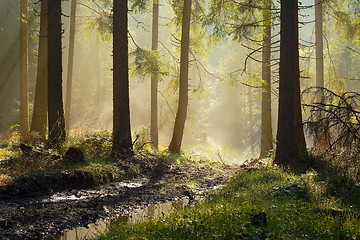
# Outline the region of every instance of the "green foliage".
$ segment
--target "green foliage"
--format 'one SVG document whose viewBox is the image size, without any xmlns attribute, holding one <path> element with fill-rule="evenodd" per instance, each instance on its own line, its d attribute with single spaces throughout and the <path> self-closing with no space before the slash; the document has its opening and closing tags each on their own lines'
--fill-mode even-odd
<svg viewBox="0 0 360 240">
<path fill-rule="evenodd" d="M 235 1 L 211 0 L 209 12 L 206 17 L 204 23 L 205 25 L 209 26 L 214 35 L 220 38 L 225 38 L 229 35 L 233 36 L 234 40 L 240 40 L 248 38 L 254 35 L 256 29 L 257 29 L 263 25 L 260 19 L 259 14 L 259 10 L 261 10 L 261 6 L 255 1 Z"/>
<path fill-rule="evenodd" d="M 143 148 L 147 147 L 151 147 L 149 146 L 145 146 L 148 144 L 150 145 L 150 127 L 148 126 L 141 126 L 134 130 L 135 134 L 134 146 L 132 147 L 136 150 L 143 150 Z"/>
<path fill-rule="evenodd" d="M 129 11 L 137 13 L 138 12 L 142 13 L 146 12 L 149 8 L 149 5 L 153 2 L 149 0 L 132 0 L 130 1 L 132 4 Z"/>
<path fill-rule="evenodd" d="M 78 132 L 69 141 L 65 143 L 58 149 L 46 149 L 38 139 L 36 135 L 29 135 L 27 141 L 28 146 L 33 148 L 28 152 L 22 152 L 19 147 L 21 143 L 18 131 L 13 131 L 4 134 L 4 138 L 0 139 L 0 186 L 7 184 L 16 179 L 23 176 L 33 176 L 59 172 L 66 170 L 79 169 L 85 170 L 96 173 L 98 171 L 103 171 L 114 172 L 116 170 L 110 170 L 114 167 L 113 162 L 110 157 L 112 142 L 112 136 L 110 132 L 104 131 L 99 131 L 83 133 Z M 85 164 L 70 164 L 62 162 L 60 156 L 63 155 L 69 146 L 80 148 L 84 154 L 86 162 Z"/>
<path fill-rule="evenodd" d="M 95 11 L 97 16 L 88 18 L 88 30 L 92 32 L 100 33 L 100 35 L 104 41 L 109 41 L 112 37 L 112 10 L 113 2 L 109 0 L 91 0 L 97 7 Z M 144 13 L 149 10 L 149 0 L 131 0 L 131 5 L 129 9 L 130 13 Z"/>
<path fill-rule="evenodd" d="M 111 153 L 112 145 L 112 133 L 106 130 L 96 130 L 98 131 L 84 132 L 75 132 L 67 144 L 67 146 L 73 146 L 78 148 L 82 150 L 85 155 L 85 158 L 91 161 L 96 161 L 94 162 L 102 161 L 107 159 Z"/>
<path fill-rule="evenodd" d="M 97 3 L 98 8 L 95 17 L 89 17 L 87 23 L 87 29 L 88 31 L 93 33 L 100 34 L 101 38 L 105 41 L 109 41 L 112 37 L 112 13 L 111 11 L 112 7 L 112 3 L 109 2 L 111 1 L 106 1 L 102 0 Z"/>
<path fill-rule="evenodd" d="M 133 73 L 142 77 L 149 76 L 153 74 L 165 74 L 165 72 L 161 72 L 161 63 L 158 51 L 154 51 L 137 47 L 131 54 L 135 56 L 135 58 L 134 63 L 136 67 L 133 71 Z"/>
<path fill-rule="evenodd" d="M 183 210 L 174 212 L 168 217 L 158 220 L 149 220 L 139 224 L 112 223 L 106 234 L 100 236 L 95 239 L 335 239 L 358 239 L 360 235 L 360 226 L 359 211 L 351 208 L 337 199 L 333 199 L 323 194 L 324 184 L 317 177 L 317 173 L 312 171 L 299 176 L 286 173 L 279 169 L 273 168 L 261 168 L 256 170 L 242 171 L 224 187 L 205 198 L 194 203 Z M 252 217 L 260 212 L 265 212 L 267 217 L 267 225 L 255 226 L 252 222 Z"/>
<path fill-rule="evenodd" d="M 344 1 L 328 1 L 325 7 L 325 12 L 329 13 L 329 15 L 333 18 L 335 17 L 337 29 L 339 32 L 343 33 L 345 39 L 355 40 L 355 42 L 359 43 L 360 29 L 360 15 L 359 0 L 348 0 Z"/>
<path fill-rule="evenodd" d="M 333 153 L 333 156 L 329 155 L 326 157 L 313 157 L 314 161 L 313 168 L 317 171 L 316 178 L 324 187 L 323 190 L 325 194 L 338 198 L 338 200 L 359 210 L 360 209 L 360 205 L 359 201 L 360 197 L 360 168 L 359 170 L 360 157 L 359 153 L 354 152 L 342 153 Z"/>
</svg>

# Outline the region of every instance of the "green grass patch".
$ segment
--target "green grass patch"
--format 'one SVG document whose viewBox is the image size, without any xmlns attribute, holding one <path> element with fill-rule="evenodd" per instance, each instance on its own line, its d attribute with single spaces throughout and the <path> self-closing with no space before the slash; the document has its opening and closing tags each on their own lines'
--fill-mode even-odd
<svg viewBox="0 0 360 240">
<path fill-rule="evenodd" d="M 100 176 L 103 174 L 112 174 L 115 179 L 122 178 L 124 174 L 121 168 L 117 165 L 118 161 L 110 156 L 111 150 L 111 133 L 107 131 L 81 132 L 74 132 L 71 138 L 58 149 L 47 149 L 44 142 L 40 141 L 35 137 L 27 140 L 27 146 L 31 146 L 33 150 L 23 153 L 19 147 L 21 143 L 17 131 L 8 134 L 6 139 L 2 138 L 0 142 L 0 187 L 11 184 L 19 178 L 28 176 L 33 177 L 58 173 L 65 171 L 79 170 L 93 173 L 94 176 Z M 74 147 L 78 148 L 83 152 L 86 162 L 82 163 L 71 163 L 62 161 L 62 157 L 69 147 Z"/>
<path fill-rule="evenodd" d="M 294 175 L 275 168 L 262 168 L 257 170 L 242 171 L 237 175 L 223 188 L 212 193 L 205 199 L 200 200 L 182 210 L 174 212 L 168 216 L 159 220 L 150 220 L 137 224 L 118 222 L 111 224 L 107 232 L 95 239 L 211 239 L 337 239 L 360 239 L 360 228 L 359 209 L 346 203 L 342 199 L 329 196 L 327 192 L 327 183 L 320 179 L 316 171 L 311 171 L 301 175 Z M 266 214 L 267 224 L 254 224 L 253 216 L 262 212 Z"/>
</svg>

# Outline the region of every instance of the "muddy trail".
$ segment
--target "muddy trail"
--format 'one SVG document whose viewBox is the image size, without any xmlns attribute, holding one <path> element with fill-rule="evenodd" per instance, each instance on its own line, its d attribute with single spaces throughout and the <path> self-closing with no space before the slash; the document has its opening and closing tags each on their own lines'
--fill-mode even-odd
<svg viewBox="0 0 360 240">
<path fill-rule="evenodd" d="M 169 164 L 159 163 L 152 171 L 135 177 L 129 180 L 118 182 L 114 182 L 99 186 L 77 190 L 68 190 L 40 196 L 33 197 L 5 199 L 0 199 L 0 239 L 4 240 L 29 239 L 45 239 L 49 236 L 61 236 L 64 231 L 72 229 L 79 226 L 86 226 L 101 219 L 111 219 L 120 216 L 125 216 L 129 213 L 146 207 L 155 204 L 182 198 L 188 198 L 191 200 L 196 197 L 215 187 L 220 186 L 239 170 L 239 166 L 233 166 L 223 165 L 215 170 L 212 166 L 198 167 L 188 164 Z"/>
</svg>

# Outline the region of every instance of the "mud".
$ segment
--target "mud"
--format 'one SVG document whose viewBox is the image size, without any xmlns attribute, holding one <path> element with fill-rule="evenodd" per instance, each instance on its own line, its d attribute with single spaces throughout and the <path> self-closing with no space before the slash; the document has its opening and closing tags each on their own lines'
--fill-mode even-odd
<svg viewBox="0 0 360 240">
<path fill-rule="evenodd" d="M 6 240 L 29 239 L 44 239 L 48 236 L 61 236 L 64 231 L 72 229 L 79 226 L 86 226 L 101 219 L 111 219 L 120 216 L 125 216 L 129 213 L 146 207 L 155 204 L 173 200 L 177 198 L 188 198 L 192 199 L 196 195 L 200 195 L 215 186 L 218 186 L 226 182 L 233 174 L 239 170 L 239 167 L 223 165 L 221 169 L 215 170 L 209 166 L 200 168 L 187 164 L 179 164 L 169 165 L 160 163 L 145 175 L 138 176 L 130 180 L 119 182 L 114 182 L 99 186 L 93 186 L 89 188 L 80 190 L 70 190 L 60 191 L 54 194 L 22 198 L 15 197 L 0 200 L 0 239 Z M 192 189 L 187 186 L 191 185 L 197 187 Z"/>
</svg>

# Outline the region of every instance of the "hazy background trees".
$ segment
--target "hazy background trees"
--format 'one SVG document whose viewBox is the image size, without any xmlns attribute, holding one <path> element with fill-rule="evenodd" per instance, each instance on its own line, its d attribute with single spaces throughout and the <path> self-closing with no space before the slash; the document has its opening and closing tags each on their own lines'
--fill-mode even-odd
<svg viewBox="0 0 360 240">
<path fill-rule="evenodd" d="M 185 150 L 197 149 L 207 151 L 218 160 L 220 152 L 226 160 L 263 156 L 275 141 L 274 137 L 265 137 L 270 147 L 261 148 L 261 130 L 267 122 L 267 127 L 274 136 L 277 130 L 278 73 L 279 51 L 279 3 L 268 1 L 265 7 L 263 1 L 254 1 L 250 4 L 245 1 L 228 1 L 226 6 L 214 0 L 205 5 L 205 1 L 194 1 L 191 25 L 189 63 L 189 104 L 182 146 Z M 153 1 L 130 1 L 128 22 L 129 32 L 129 61 L 130 113 L 133 139 L 138 139 L 135 145 L 140 147 L 143 143 L 152 141 L 157 137 L 150 137 L 151 111 L 151 96 L 157 95 L 158 139 L 160 150 L 166 148 L 171 141 L 177 106 L 180 74 L 180 61 L 182 1 L 161 2 Z M 98 1 L 78 0 L 76 18 L 76 35 L 75 39 L 72 92 L 70 136 L 78 132 L 100 129 L 112 130 L 112 115 L 113 68 L 112 58 L 112 1 Z M 324 77 L 324 85 L 338 93 L 348 90 L 358 91 L 359 62 L 358 17 L 359 11 L 357 1 L 323 1 Z M 19 24 L 20 4 L 13 1 L 1 3 L 2 18 L 0 35 L 4 41 L 0 48 L 1 52 L 1 92 L 1 128 L 6 131 L 11 126 L 20 123 L 19 110 L 19 28 L 13 29 L 14 24 Z M 300 88 L 315 86 L 315 33 L 314 29 L 315 11 L 314 0 L 307 0 L 299 4 L 299 45 Z M 33 119 L 37 116 L 35 81 L 41 79 L 41 43 L 43 33 L 39 33 L 41 4 L 29 2 L 29 112 L 34 111 Z M 69 56 L 70 21 L 71 1 L 62 1 L 63 18 L 62 49 L 63 73 L 69 72 L 68 62 Z M 158 41 L 157 51 L 152 44 L 153 12 L 155 4 L 159 2 Z M 271 73 L 271 89 L 265 90 L 265 73 Z M 156 74 L 157 80 L 157 94 L 151 92 L 151 80 Z M 265 103 L 272 108 L 271 114 L 262 114 Z M 70 93 L 67 89 L 64 73 L 64 93 Z M 269 45 L 269 34 L 271 38 L 271 49 L 263 47 Z M 309 112 L 303 111 L 304 116 L 308 117 Z M 264 70 L 264 66 L 271 67 L 271 70 Z M 312 146 L 312 137 L 307 142 Z M 44 131 L 39 130 L 40 135 L 44 136 Z M 47 125 L 42 123 L 41 130 Z M 273 27 L 267 28 L 270 22 Z M 262 119 L 265 115 L 269 120 Z"/>
</svg>

